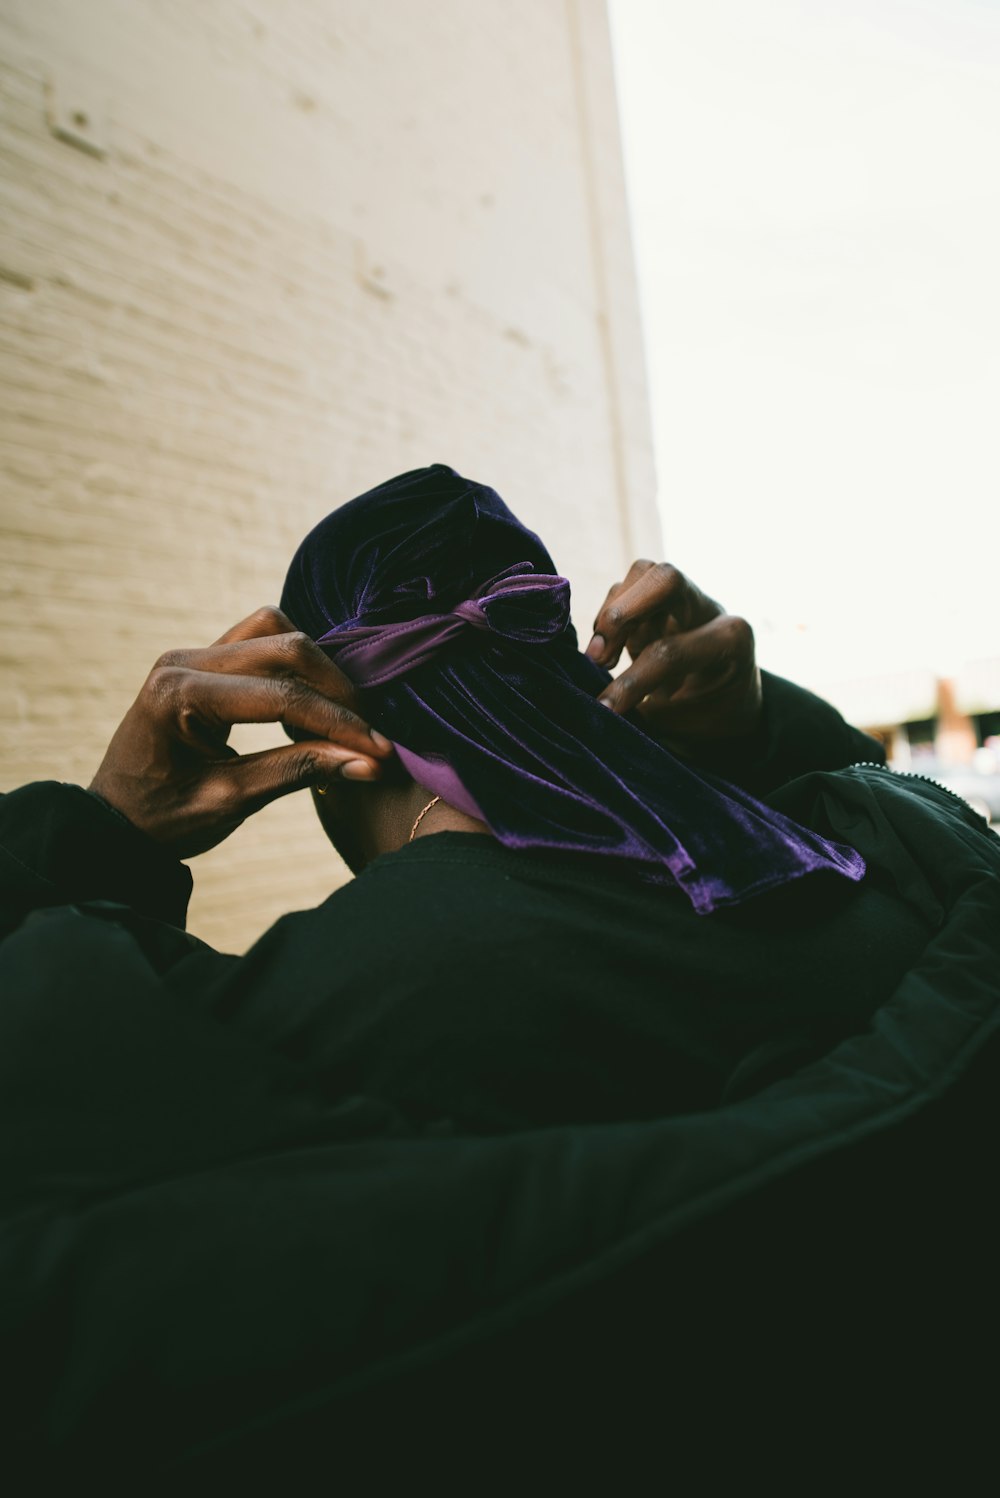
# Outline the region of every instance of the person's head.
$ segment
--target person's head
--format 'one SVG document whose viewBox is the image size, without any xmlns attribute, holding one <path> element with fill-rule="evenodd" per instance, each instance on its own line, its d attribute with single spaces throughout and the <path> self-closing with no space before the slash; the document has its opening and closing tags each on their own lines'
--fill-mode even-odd
<svg viewBox="0 0 1000 1498">
<path fill-rule="evenodd" d="M 290 566 L 280 605 L 294 624 L 315 638 L 357 685 L 367 719 L 396 744 L 398 751 L 374 785 L 337 780 L 313 796 L 324 829 L 349 867 L 356 873 L 376 855 L 408 840 L 415 821 L 431 797 L 440 797 L 419 830 L 491 831 L 470 788 L 467 760 L 490 750 L 484 740 L 507 735 L 479 701 L 469 714 L 484 676 L 499 678 L 508 670 L 523 670 L 541 650 L 571 666 L 590 697 L 599 691 L 609 676 L 580 653 L 569 615 L 569 589 L 539 537 L 521 524 L 493 490 L 469 481 L 442 465 L 402 475 L 333 511 L 305 538 Z M 445 639 L 429 638 L 420 621 L 450 620 Z M 441 695 L 465 698 L 460 713 L 440 712 Z M 385 636 L 398 658 L 385 659 Z M 464 717 L 464 734 L 454 721 Z"/>
<path fill-rule="evenodd" d="M 617 715 L 594 701 L 611 677 L 579 650 L 569 613 L 570 590 L 539 537 L 521 524 L 495 492 L 439 464 L 395 478 L 330 513 L 304 540 L 291 563 L 281 601 L 282 610 L 356 685 L 365 719 L 394 743 L 399 763 L 380 786 L 342 784 L 316 800 L 325 827 L 353 869 L 405 841 L 422 806 L 438 795 L 453 826 L 488 829 L 506 847 L 600 856 L 645 879 L 682 889 L 696 909 L 706 912 L 819 867 L 853 867 L 837 848 L 734 789 L 707 782 L 649 738 L 638 723 Z"/>
<path fill-rule="evenodd" d="M 350 868 L 356 873 L 378 854 L 408 841 L 414 822 L 432 797 L 439 797 L 419 832 L 454 829 L 487 832 L 491 830 L 457 764 L 488 746 L 472 742 L 497 731 L 482 715 L 474 725 L 468 711 L 484 672 L 495 676 L 512 662 L 501 657 L 517 646 L 545 646 L 576 657 L 590 693 L 598 692 L 609 677 L 580 655 L 568 612 L 569 590 L 538 536 L 520 524 L 493 489 L 468 481 L 443 464 L 401 475 L 333 511 L 303 541 L 290 566 L 280 604 L 293 623 L 316 640 L 357 686 L 366 718 L 394 742 L 398 751 L 373 785 L 336 780 L 313 797 L 323 827 Z M 454 715 L 437 700 L 457 690 L 467 694 L 464 717 L 472 738 L 448 726 Z M 443 640 L 416 626 L 415 632 L 399 628 L 420 621 L 451 621 Z M 465 619 L 450 611 L 465 608 Z"/>
</svg>

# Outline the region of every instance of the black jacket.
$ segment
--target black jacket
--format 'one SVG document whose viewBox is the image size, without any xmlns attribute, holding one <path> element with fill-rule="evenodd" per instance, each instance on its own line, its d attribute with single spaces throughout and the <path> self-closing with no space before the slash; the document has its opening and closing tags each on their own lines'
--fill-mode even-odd
<svg viewBox="0 0 1000 1498">
<path fill-rule="evenodd" d="M 705 918 L 676 897 L 574 856 L 513 852 L 474 834 L 438 833 L 381 858 L 314 910 L 283 917 L 242 959 L 215 952 L 182 930 L 190 875 L 79 787 L 34 784 L 0 799 L 0 1121 L 4 1222 L 0 1276 L 8 1444 L 44 1482 L 90 1471 L 122 1486 L 303 1478 L 322 1459 L 388 1488 L 404 1473 L 479 1491 L 547 1470 L 575 1484 L 609 1463 L 629 1493 L 658 1451 L 707 1471 L 733 1453 L 713 1437 L 721 1419 L 750 1463 L 777 1405 L 796 1430 L 840 1450 L 868 1401 L 909 1411 L 926 1396 L 940 1413 L 968 1361 L 968 1318 L 989 1309 L 984 1181 L 996 1164 L 996 1028 L 1000 1009 L 1000 843 L 949 791 L 883 769 L 877 747 L 809 693 L 767 677 L 765 720 L 754 742 L 717 748 L 704 762 L 819 831 L 860 848 L 870 867 L 860 887 L 823 875 Z"/>
</svg>

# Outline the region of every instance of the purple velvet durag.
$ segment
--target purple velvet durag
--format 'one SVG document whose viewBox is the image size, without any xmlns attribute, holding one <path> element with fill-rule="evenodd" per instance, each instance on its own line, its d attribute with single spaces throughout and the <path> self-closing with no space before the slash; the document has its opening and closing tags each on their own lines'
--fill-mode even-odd
<svg viewBox="0 0 1000 1498">
<path fill-rule="evenodd" d="M 635 725 L 595 701 L 610 675 L 580 652 L 569 616 L 569 589 L 538 537 L 519 523 L 496 493 L 440 464 L 401 475 L 335 510 L 309 534 L 292 560 L 280 607 L 358 685 L 366 717 L 393 742 L 403 765 L 420 785 L 487 824 L 502 844 L 517 849 L 551 849 L 626 861 L 652 878 L 680 887 L 697 911 L 706 913 L 821 869 L 859 880 L 865 867 L 860 855 L 791 821 L 733 786 L 688 767 Z"/>
</svg>

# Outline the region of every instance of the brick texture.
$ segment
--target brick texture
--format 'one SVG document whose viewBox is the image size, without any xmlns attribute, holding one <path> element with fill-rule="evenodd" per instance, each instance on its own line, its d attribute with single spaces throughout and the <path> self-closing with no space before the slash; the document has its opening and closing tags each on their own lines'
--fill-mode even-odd
<svg viewBox="0 0 1000 1498">
<path fill-rule="evenodd" d="M 168 647 L 207 643 L 262 602 L 276 600 L 287 563 L 300 538 L 328 509 L 400 470 L 439 460 L 492 484 L 547 541 L 574 586 L 574 619 L 585 635 L 596 606 L 632 556 L 659 554 L 645 380 L 606 25 L 602 0 L 284 0 L 280 7 L 260 0 L 7 0 L 0 15 L 0 424 L 3 719 L 0 723 L 0 786 L 49 777 L 87 783 L 113 730 L 156 657 Z M 346 875 L 317 828 L 306 795 L 275 804 L 197 864 L 191 929 L 221 947 L 239 951 L 283 911 L 318 902 Z M 284 741 L 270 729 L 240 729 L 239 748 Z"/>
</svg>

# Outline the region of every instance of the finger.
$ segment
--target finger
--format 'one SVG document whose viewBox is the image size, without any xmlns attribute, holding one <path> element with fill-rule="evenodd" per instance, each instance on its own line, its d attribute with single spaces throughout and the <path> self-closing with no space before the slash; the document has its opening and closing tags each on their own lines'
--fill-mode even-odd
<svg viewBox="0 0 1000 1498">
<path fill-rule="evenodd" d="M 295 625 L 274 605 L 264 605 L 225 632 L 214 644 L 221 645 L 233 642 L 266 636 L 295 632 Z"/>
<path fill-rule="evenodd" d="M 618 676 L 601 694 L 599 700 L 619 713 L 626 713 L 654 691 L 660 699 L 690 698 L 719 691 L 729 683 L 737 672 L 753 660 L 753 636 L 747 621 L 728 615 L 720 615 L 698 629 L 655 640 L 628 669 Z"/>
<path fill-rule="evenodd" d="M 280 795 L 307 787 L 322 785 L 337 778 L 374 782 L 380 780 L 384 766 L 375 758 L 359 756 L 354 750 L 338 746 L 323 740 L 305 740 L 297 743 L 238 757 L 238 762 L 224 766 L 226 772 L 234 772 L 248 795 Z"/>
<path fill-rule="evenodd" d="M 168 651 L 157 663 L 159 669 L 177 667 L 229 676 L 274 677 L 299 681 L 350 710 L 366 728 L 377 751 L 383 754 L 392 753 L 392 744 L 368 725 L 361 713 L 357 690 L 350 680 L 306 634 L 293 630 L 274 635 L 241 639 L 198 649 Z"/>
<path fill-rule="evenodd" d="M 688 671 L 684 663 L 685 648 L 675 640 L 660 638 L 647 647 L 645 651 L 600 694 L 598 701 L 620 714 L 627 713 L 654 690 L 670 693 L 681 685 Z M 678 637 L 683 641 L 690 637 Z"/>
<path fill-rule="evenodd" d="M 663 613 L 655 613 L 631 631 L 625 640 L 625 648 L 633 661 L 654 641 L 672 632 L 670 616 Z"/>
<path fill-rule="evenodd" d="M 605 654 L 606 642 L 602 635 L 594 633 L 584 653 L 590 658 L 599 662 Z M 608 591 L 604 601 L 595 618 L 595 631 L 598 618 L 614 598 L 626 587 L 624 581 L 612 585 Z"/>
<path fill-rule="evenodd" d="M 617 663 L 628 637 L 638 625 L 652 615 L 676 608 L 689 585 L 685 576 L 669 563 L 652 563 L 643 560 L 634 564 L 621 591 L 602 607 L 595 621 L 595 636 L 603 640 L 604 646 L 591 656 L 609 668 Z"/>
<path fill-rule="evenodd" d="M 336 778 L 377 781 L 383 772 L 379 762 L 321 740 L 306 741 L 241 756 L 216 767 L 211 774 L 204 777 L 199 795 L 201 813 L 223 821 L 240 821 L 276 799 L 309 786 L 323 785 Z"/>
<path fill-rule="evenodd" d="M 656 640 L 684 632 L 687 627 L 675 613 L 667 612 L 657 612 L 650 615 L 628 635 L 625 645 L 630 657 L 634 661 L 644 649 Z M 711 612 L 701 619 L 702 624 L 714 614 L 721 614 L 721 608 L 713 603 Z M 686 619 L 690 616 L 686 609 L 682 615 Z M 694 592 L 693 585 L 688 585 Z"/>
<path fill-rule="evenodd" d="M 594 634 L 585 652 L 590 658 L 604 664 L 607 651 L 607 642 L 602 634 L 597 633 L 600 619 L 605 615 L 611 603 L 624 591 L 646 570 L 655 566 L 653 562 L 642 559 L 632 563 L 624 580 L 611 586 L 600 609 L 594 620 Z"/>
<path fill-rule="evenodd" d="M 330 699 L 295 677 L 257 677 L 194 671 L 184 667 L 168 666 L 155 668 L 146 685 L 157 717 L 170 721 L 185 740 L 203 748 L 207 739 L 225 738 L 234 723 L 277 723 L 303 731 L 311 737 L 329 740 L 365 756 L 376 756 L 381 753 L 368 728 L 348 707 Z"/>
</svg>

